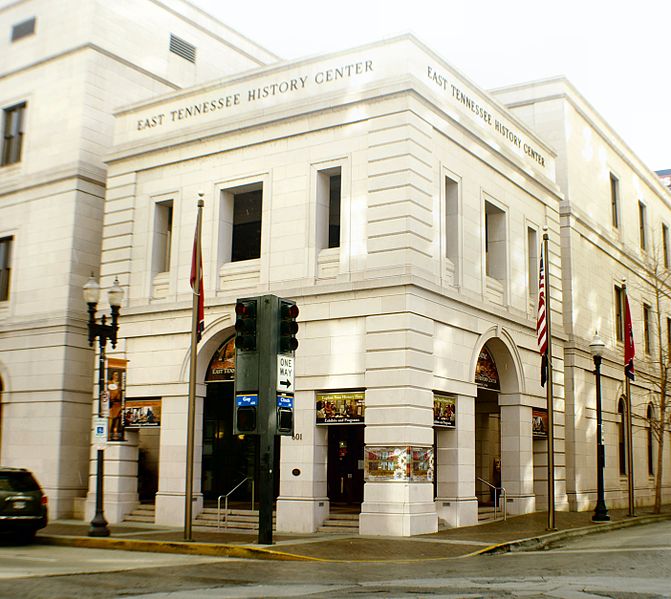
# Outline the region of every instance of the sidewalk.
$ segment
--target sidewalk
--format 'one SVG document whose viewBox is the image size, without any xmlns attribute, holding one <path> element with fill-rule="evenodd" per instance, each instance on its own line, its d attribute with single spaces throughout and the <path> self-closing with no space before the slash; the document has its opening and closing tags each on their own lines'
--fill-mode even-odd
<svg viewBox="0 0 671 599">
<path fill-rule="evenodd" d="M 274 534 L 272 546 L 256 544 L 257 534 L 217 531 L 194 527 L 191 542 L 183 541 L 183 530 L 152 525 L 125 524 L 110 526 L 111 536 L 106 538 L 87 537 L 88 524 L 80 521 L 55 521 L 37 534 L 36 542 L 45 544 L 155 552 L 165 552 L 261 559 L 340 562 L 405 562 L 460 558 L 486 553 L 538 549 L 566 538 L 629 526 L 671 519 L 671 506 L 665 506 L 662 515 L 652 515 L 649 508 L 640 508 L 635 517 L 627 517 L 627 510 L 610 510 L 611 521 L 606 523 L 591 523 L 592 512 L 556 512 L 556 531 L 547 531 L 547 513 L 542 512 L 509 518 L 505 521 L 488 522 L 477 526 L 444 530 L 433 534 L 401 538 L 316 533 L 298 535 Z"/>
</svg>

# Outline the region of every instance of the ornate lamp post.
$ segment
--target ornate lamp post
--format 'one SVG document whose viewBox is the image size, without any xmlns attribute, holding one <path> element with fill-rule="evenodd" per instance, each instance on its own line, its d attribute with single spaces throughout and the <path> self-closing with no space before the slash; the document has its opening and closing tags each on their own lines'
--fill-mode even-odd
<svg viewBox="0 0 671 599">
<path fill-rule="evenodd" d="M 105 352 L 108 338 L 114 348 L 116 347 L 120 307 L 123 300 L 124 292 L 119 285 L 119 281 L 115 278 L 113 285 L 108 291 L 108 298 L 111 309 L 111 324 L 107 324 L 107 315 L 102 315 L 100 324 L 96 320 L 96 309 L 100 294 L 100 286 L 92 274 L 90 280 L 83 286 L 83 295 L 88 307 L 88 335 L 89 345 L 93 346 L 95 339 L 99 338 L 99 366 L 98 389 L 98 417 L 103 418 L 103 400 L 105 392 Z M 96 512 L 90 524 L 88 536 L 97 537 L 105 537 L 111 534 L 104 516 L 103 507 L 104 449 L 98 447 L 97 454 L 96 487 Z"/>
<path fill-rule="evenodd" d="M 595 364 L 596 390 L 597 436 L 597 502 L 592 520 L 596 522 L 609 521 L 610 519 L 605 501 L 604 492 L 604 482 L 605 450 L 603 442 L 602 419 L 601 390 L 601 363 L 605 344 L 600 338 L 597 331 L 589 347 Z"/>
</svg>

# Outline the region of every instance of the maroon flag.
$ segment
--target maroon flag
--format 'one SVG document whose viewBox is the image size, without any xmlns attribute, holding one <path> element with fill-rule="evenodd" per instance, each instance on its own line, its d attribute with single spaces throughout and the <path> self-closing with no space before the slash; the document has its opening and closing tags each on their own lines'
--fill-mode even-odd
<svg viewBox="0 0 671 599">
<path fill-rule="evenodd" d="M 537 338 L 539 350 L 541 357 L 541 385 L 544 386 L 547 380 L 548 354 L 548 344 L 547 329 L 545 291 L 545 272 L 543 247 L 541 246 L 540 264 L 539 273 L 538 307 L 537 316 Z"/>
<path fill-rule="evenodd" d="M 632 382 L 635 378 L 634 362 L 635 352 L 635 348 L 632 323 L 628 299 L 628 298 L 625 292 L 625 320 L 624 325 L 625 329 L 624 340 L 625 347 L 624 352 L 624 366 L 625 374 Z"/>
<path fill-rule="evenodd" d="M 200 229 L 197 223 L 194 240 L 192 256 L 192 261 L 190 279 L 190 284 L 195 294 L 198 294 L 198 315 L 196 331 L 198 343 L 201 339 L 202 333 L 204 329 L 204 296 L 203 285 L 202 262 L 202 258 L 199 233 Z M 198 274 L 198 284 L 196 288 L 197 272 Z"/>
</svg>

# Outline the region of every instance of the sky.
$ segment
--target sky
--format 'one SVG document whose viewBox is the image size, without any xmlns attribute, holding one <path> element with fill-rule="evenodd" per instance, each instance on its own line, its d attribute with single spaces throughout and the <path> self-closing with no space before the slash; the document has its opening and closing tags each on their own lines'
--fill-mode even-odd
<svg viewBox="0 0 671 599">
<path fill-rule="evenodd" d="M 562 75 L 566 76 L 586 99 L 606 120 L 632 150 L 654 171 L 671 167 L 671 1 L 667 0 L 534 0 L 336 0 L 332 2 L 313 0 L 190 0 L 196 5 L 281 58 L 289 60 L 347 49 L 408 32 L 413 34 L 464 75 L 484 89 Z"/>
</svg>

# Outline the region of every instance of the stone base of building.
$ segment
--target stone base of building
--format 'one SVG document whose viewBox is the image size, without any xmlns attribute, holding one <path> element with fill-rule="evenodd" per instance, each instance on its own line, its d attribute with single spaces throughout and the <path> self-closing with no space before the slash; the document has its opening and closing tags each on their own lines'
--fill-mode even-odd
<svg viewBox="0 0 671 599">
<path fill-rule="evenodd" d="M 155 497 L 155 523 L 162 525 L 176 527 L 183 527 L 185 523 L 185 494 L 158 492 Z M 193 520 L 203 510 L 203 497 L 201 493 L 194 493 L 192 497 L 192 514 Z"/>
<path fill-rule="evenodd" d="M 314 533 L 321 526 L 328 517 L 329 513 L 330 503 L 328 497 L 320 498 L 278 497 L 276 504 L 276 531 L 290 533 Z"/>
<path fill-rule="evenodd" d="M 510 494 L 505 497 L 506 503 L 505 509 L 508 516 L 519 515 L 536 512 L 536 503 L 534 495 L 510 495 Z"/>
<path fill-rule="evenodd" d="M 365 494 L 360 516 L 360 534 L 365 535 L 392 536 L 399 536 L 403 537 L 438 532 L 438 517 L 433 499 L 433 483 L 408 483 L 391 481 L 385 482 L 368 482 L 365 486 L 364 490 Z"/>
<path fill-rule="evenodd" d="M 435 503 L 436 511 L 439 521 L 440 527 L 455 528 L 476 525 L 478 522 L 478 504 L 476 496 L 471 498 L 436 498 Z"/>
</svg>

